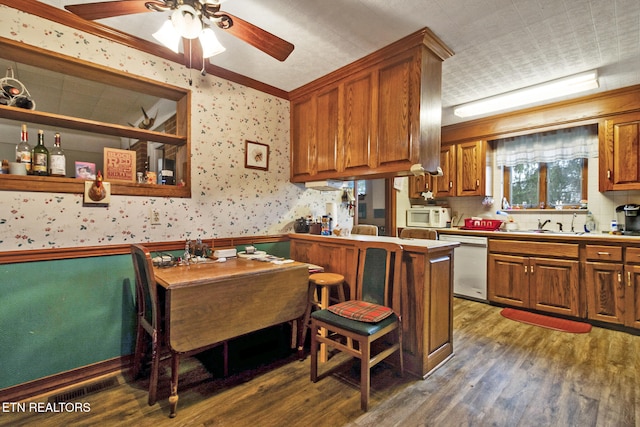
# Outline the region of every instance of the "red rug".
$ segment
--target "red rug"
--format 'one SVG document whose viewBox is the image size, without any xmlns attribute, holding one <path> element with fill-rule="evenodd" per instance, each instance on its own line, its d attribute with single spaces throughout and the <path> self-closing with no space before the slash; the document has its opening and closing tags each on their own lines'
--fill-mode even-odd
<svg viewBox="0 0 640 427">
<path fill-rule="evenodd" d="M 523 323 L 560 331 L 574 333 L 588 333 L 591 329 L 591 324 L 553 317 L 510 308 L 505 308 L 501 311 L 501 315 L 506 318 Z"/>
</svg>

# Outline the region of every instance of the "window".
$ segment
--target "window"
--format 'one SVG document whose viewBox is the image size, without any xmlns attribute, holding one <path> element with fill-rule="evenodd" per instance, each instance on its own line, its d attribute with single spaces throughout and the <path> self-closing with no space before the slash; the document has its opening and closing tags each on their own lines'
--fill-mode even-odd
<svg viewBox="0 0 640 427">
<path fill-rule="evenodd" d="M 571 160 L 561 160 L 550 163 L 531 163 L 521 164 L 511 167 L 504 167 L 505 186 L 504 193 L 511 205 L 526 208 L 552 208 L 564 206 L 577 207 L 581 200 L 587 199 L 587 159 L 575 159 Z"/>
<path fill-rule="evenodd" d="M 595 125 L 591 125 L 511 138 L 507 138 L 496 141 L 496 155 L 497 165 L 504 167 L 504 195 L 512 206 L 524 208 L 550 208 L 566 206 L 577 207 L 582 199 L 587 199 L 587 175 L 588 159 L 597 157 L 597 129 Z"/>
</svg>

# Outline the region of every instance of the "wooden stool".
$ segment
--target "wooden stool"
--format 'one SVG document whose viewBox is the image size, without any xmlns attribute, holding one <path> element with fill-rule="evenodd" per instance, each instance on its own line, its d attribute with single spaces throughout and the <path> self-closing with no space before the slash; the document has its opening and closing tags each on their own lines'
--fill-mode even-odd
<svg viewBox="0 0 640 427">
<path fill-rule="evenodd" d="M 322 309 L 328 308 L 331 302 L 342 302 L 346 300 L 343 286 L 344 280 L 344 276 L 336 273 L 314 273 L 309 276 L 309 281 L 308 302 L 305 314 L 303 319 L 301 341 L 298 348 L 299 357 L 303 359 L 303 348 L 307 330 L 310 323 L 310 316 L 313 308 Z M 325 363 L 328 358 L 327 350 L 325 344 L 321 344 L 320 351 L 320 360 Z M 337 299 L 331 298 L 330 289 L 337 289 Z M 319 331 L 321 335 L 326 336 L 327 332 L 324 328 Z M 320 293 L 318 297 L 318 290 Z"/>
</svg>

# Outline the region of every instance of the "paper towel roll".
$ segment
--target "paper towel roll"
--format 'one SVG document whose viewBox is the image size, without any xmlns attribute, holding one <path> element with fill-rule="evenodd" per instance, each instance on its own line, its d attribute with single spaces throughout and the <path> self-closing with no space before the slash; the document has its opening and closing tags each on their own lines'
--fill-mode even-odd
<svg viewBox="0 0 640 427">
<path fill-rule="evenodd" d="M 338 217 L 338 213 L 337 204 L 333 202 L 329 202 L 327 203 L 326 204 L 326 214 L 331 216 L 333 223 L 334 227 L 336 225 Z"/>
</svg>

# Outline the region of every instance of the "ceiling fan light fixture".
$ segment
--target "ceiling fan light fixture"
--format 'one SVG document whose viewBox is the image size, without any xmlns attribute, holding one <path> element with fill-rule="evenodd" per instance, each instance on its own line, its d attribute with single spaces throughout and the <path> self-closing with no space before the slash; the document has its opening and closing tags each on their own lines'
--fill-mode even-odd
<svg viewBox="0 0 640 427">
<path fill-rule="evenodd" d="M 454 114 L 459 117 L 467 117 L 490 113 L 531 104 L 581 92 L 599 87 L 598 76 L 597 70 L 593 70 L 521 89 L 484 99 L 460 105 L 454 108 Z"/>
<path fill-rule="evenodd" d="M 203 54 L 203 58 L 208 58 L 214 56 L 223 52 L 227 49 L 220 43 L 212 29 L 207 27 L 201 33 L 199 37 L 200 42 L 202 47 Z"/>
<path fill-rule="evenodd" d="M 199 37 L 203 29 L 203 24 L 197 12 L 192 6 L 183 4 L 174 11 L 171 17 L 171 20 L 177 32 L 183 37 L 189 39 L 194 39 Z"/>
<path fill-rule="evenodd" d="M 153 33 L 153 37 L 165 46 L 174 52 L 179 54 L 179 47 L 181 39 L 181 35 L 177 32 L 171 20 L 167 20 L 160 28 L 159 30 Z"/>
</svg>

